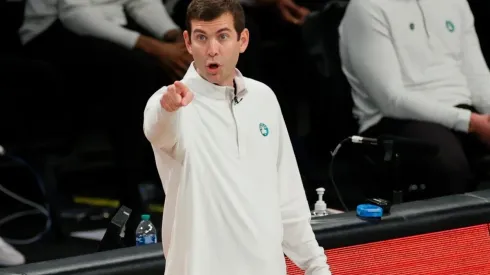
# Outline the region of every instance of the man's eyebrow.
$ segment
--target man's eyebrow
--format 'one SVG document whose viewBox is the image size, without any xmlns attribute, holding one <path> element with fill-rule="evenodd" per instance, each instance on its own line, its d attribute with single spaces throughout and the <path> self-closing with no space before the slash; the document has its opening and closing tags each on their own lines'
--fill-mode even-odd
<svg viewBox="0 0 490 275">
<path fill-rule="evenodd" d="M 215 32 L 217 33 L 226 32 L 226 31 L 231 32 L 231 29 L 227 27 L 225 27 L 220 29 L 219 30 Z M 197 28 L 193 30 L 194 33 L 207 34 L 204 30 Z"/>
<path fill-rule="evenodd" d="M 207 33 L 203 30 L 199 29 L 194 29 L 194 31 L 192 32 L 197 33 L 205 34 Z"/>
<path fill-rule="evenodd" d="M 226 27 L 219 29 L 216 33 L 224 32 L 227 31 L 231 31 L 231 29 L 227 27 Z"/>
</svg>

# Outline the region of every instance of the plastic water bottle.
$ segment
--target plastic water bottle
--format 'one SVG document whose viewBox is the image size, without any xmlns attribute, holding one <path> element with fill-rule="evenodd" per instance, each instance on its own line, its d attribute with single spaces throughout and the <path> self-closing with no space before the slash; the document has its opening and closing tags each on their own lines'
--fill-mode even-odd
<svg viewBox="0 0 490 275">
<path fill-rule="evenodd" d="M 136 246 L 138 246 L 157 243 L 157 231 L 153 224 L 151 223 L 150 219 L 150 215 L 144 213 L 141 217 L 142 219 L 137 228 L 136 233 Z"/>
</svg>

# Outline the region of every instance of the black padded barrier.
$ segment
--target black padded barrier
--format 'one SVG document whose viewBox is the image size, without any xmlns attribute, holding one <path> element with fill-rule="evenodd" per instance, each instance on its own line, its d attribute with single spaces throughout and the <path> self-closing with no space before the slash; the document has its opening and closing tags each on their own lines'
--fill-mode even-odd
<svg viewBox="0 0 490 275">
<path fill-rule="evenodd" d="M 158 275 L 164 274 L 165 261 L 163 258 L 163 252 L 161 243 L 136 247 L 125 248 L 73 257 L 18 266 L 4 269 L 0 269 L 0 275 L 76 275 Z"/>
<path fill-rule="evenodd" d="M 428 200 L 410 202 L 392 206 L 391 215 L 383 217 L 380 221 L 367 221 L 357 218 L 355 212 L 327 216 L 326 218 L 312 221 L 312 225 L 319 243 L 324 249 L 329 249 L 410 236 L 427 233 L 453 229 L 482 224 L 490 223 L 490 189 L 476 192 L 436 198 Z"/>
<path fill-rule="evenodd" d="M 347 213 L 312 219 L 312 225 L 319 242 L 325 249 L 329 249 L 385 240 L 465 227 L 475 225 L 490 223 L 490 190 L 438 198 L 429 200 L 406 203 L 393 206 L 391 214 L 376 222 L 362 220 L 356 217 L 355 213 Z M 133 247 L 69 258 L 30 264 L 0 270 L 0 275 L 69 275 L 73 274 L 82 275 L 163 275 L 165 264 L 161 244 Z"/>
</svg>

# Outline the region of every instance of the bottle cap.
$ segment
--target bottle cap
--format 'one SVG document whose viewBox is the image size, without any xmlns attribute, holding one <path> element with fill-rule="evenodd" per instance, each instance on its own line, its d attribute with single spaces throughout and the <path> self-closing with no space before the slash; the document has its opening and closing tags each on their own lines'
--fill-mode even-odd
<svg viewBox="0 0 490 275">
<path fill-rule="evenodd" d="M 362 218 L 381 218 L 383 215 L 383 209 L 380 207 L 375 205 L 369 204 L 361 204 L 357 206 L 357 215 Z"/>
<path fill-rule="evenodd" d="M 141 216 L 142 220 L 149 221 L 150 219 L 150 215 L 148 214 L 144 214 L 142 215 Z"/>
</svg>

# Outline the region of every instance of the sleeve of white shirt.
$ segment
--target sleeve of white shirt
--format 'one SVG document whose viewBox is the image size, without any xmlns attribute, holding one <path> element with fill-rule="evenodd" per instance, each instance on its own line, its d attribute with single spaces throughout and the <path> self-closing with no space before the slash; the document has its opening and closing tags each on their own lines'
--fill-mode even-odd
<svg viewBox="0 0 490 275">
<path fill-rule="evenodd" d="M 418 94 L 412 94 L 405 91 L 399 62 L 390 36 L 390 32 L 382 10 L 370 0 L 352 0 L 345 15 L 341 32 L 344 48 L 349 57 L 353 71 L 384 116 L 399 119 L 409 119 L 437 123 L 449 128 L 464 132 L 468 131 L 471 112 L 442 104 L 436 101 Z"/>
<path fill-rule="evenodd" d="M 474 22 L 474 18 L 468 3 L 467 1 L 461 1 L 463 5 L 463 12 L 465 24 L 464 32 L 462 36 L 462 59 L 463 71 L 467 79 L 468 84 L 472 97 L 472 104 L 479 112 L 483 113 L 490 114 L 490 73 L 482 53 L 478 37 L 475 30 Z"/>
<path fill-rule="evenodd" d="M 300 268 L 306 272 L 305 275 L 331 275 L 324 249 L 320 247 L 316 239 L 310 223 L 311 215 L 293 149 L 283 117 L 279 110 L 279 120 L 280 126 L 278 131 L 279 139 L 278 161 L 277 163 L 280 188 L 281 208 L 281 212 L 283 227 L 283 250 L 286 255 L 292 261 Z"/>
<path fill-rule="evenodd" d="M 137 23 L 146 30 L 150 32 L 159 39 L 163 38 L 164 34 L 171 30 L 179 28 L 170 17 L 161 0 L 133 0 L 127 2 L 126 7 L 128 12 Z"/>
<path fill-rule="evenodd" d="M 125 28 L 106 19 L 101 11 L 97 7 L 92 5 L 91 0 L 59 0 L 58 5 L 59 5 L 60 19 L 64 26 L 68 29 L 79 35 L 86 36 L 90 36 L 110 41 L 120 45 L 131 50 L 135 45 L 137 40 L 140 35 L 139 33 Z"/>
<path fill-rule="evenodd" d="M 177 141 L 177 129 L 180 118 L 181 109 L 174 112 L 167 112 L 161 107 L 160 100 L 166 91 L 166 87 L 164 87 L 151 96 L 146 105 L 144 112 L 144 123 L 143 121 L 144 134 L 153 146 L 170 152 L 176 143 Z"/>
</svg>

